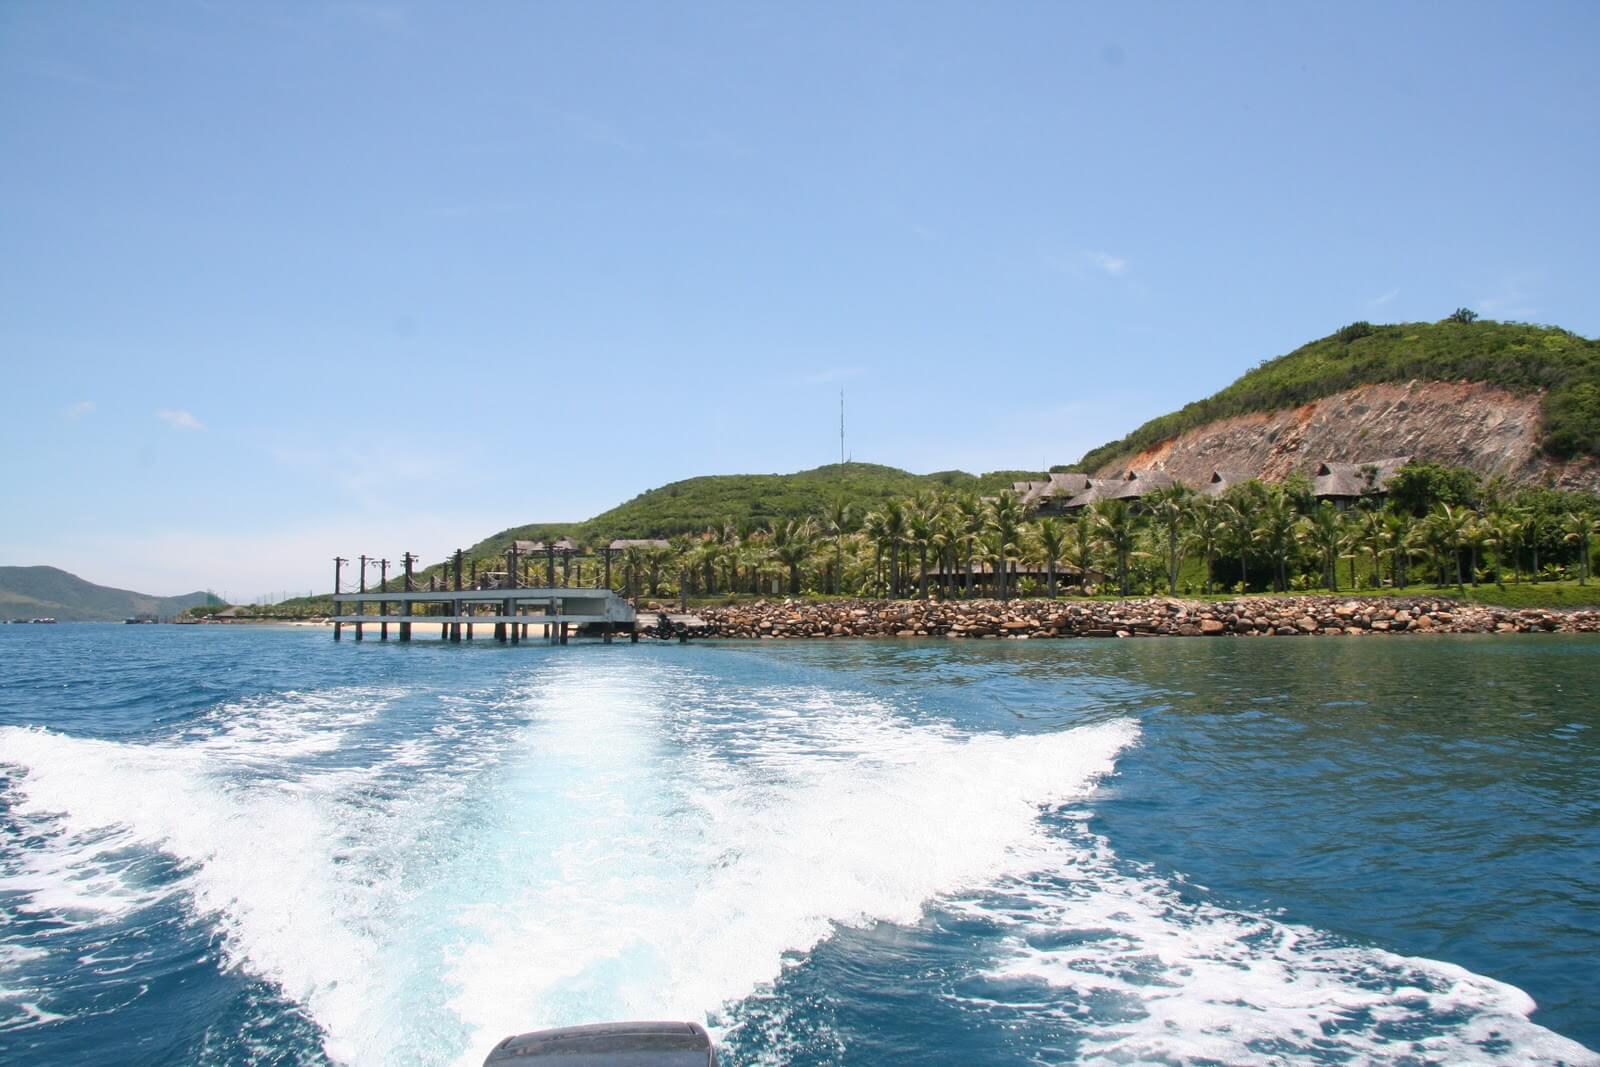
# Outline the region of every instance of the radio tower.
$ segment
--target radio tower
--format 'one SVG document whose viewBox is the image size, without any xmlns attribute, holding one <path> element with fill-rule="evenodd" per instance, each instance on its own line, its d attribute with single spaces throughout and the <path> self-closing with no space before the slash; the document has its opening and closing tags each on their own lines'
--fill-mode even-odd
<svg viewBox="0 0 1600 1067">
<path fill-rule="evenodd" d="M 842 467 L 846 463 L 845 440 L 845 397 L 844 390 L 841 388 L 840 395 L 840 464 Z"/>
</svg>

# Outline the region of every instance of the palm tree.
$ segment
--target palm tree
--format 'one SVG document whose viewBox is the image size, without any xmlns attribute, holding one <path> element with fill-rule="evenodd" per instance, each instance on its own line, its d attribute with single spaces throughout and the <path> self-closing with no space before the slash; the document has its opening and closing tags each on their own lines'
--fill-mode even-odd
<svg viewBox="0 0 1600 1067">
<path fill-rule="evenodd" d="M 1189 510 L 1187 505 L 1188 489 L 1179 484 L 1151 493 L 1147 499 L 1150 520 L 1155 529 L 1165 535 L 1169 589 L 1169 595 L 1176 595 L 1177 578 L 1181 559 L 1181 547 Z"/>
<path fill-rule="evenodd" d="M 770 565 L 773 559 L 772 548 L 772 536 L 769 530 L 754 526 L 743 534 L 739 554 L 740 561 L 745 570 L 750 592 L 755 595 L 760 595 L 763 591 L 763 579 L 770 576 Z"/>
<path fill-rule="evenodd" d="M 738 593 L 738 569 L 741 538 L 738 526 L 729 518 L 722 525 L 718 531 L 718 554 L 726 566 L 728 592 L 732 594 Z"/>
<path fill-rule="evenodd" d="M 1461 564 L 1461 551 L 1465 545 L 1472 521 L 1472 513 L 1464 507 L 1454 507 L 1441 501 L 1423 524 L 1429 528 L 1428 539 L 1440 561 L 1440 585 L 1444 584 L 1443 555 L 1449 554 L 1454 556 L 1457 588 L 1464 588 Z"/>
<path fill-rule="evenodd" d="M 957 550 L 963 539 L 963 523 L 951 501 L 943 500 L 938 510 L 933 547 L 941 566 L 941 597 L 948 600 L 951 595 Z"/>
<path fill-rule="evenodd" d="M 961 545 L 964 551 L 964 596 L 970 599 L 974 593 L 973 557 L 977 541 L 985 527 L 985 509 L 981 498 L 975 493 L 965 493 L 956 498 L 954 509 L 961 525 Z"/>
<path fill-rule="evenodd" d="M 1087 585 L 1089 573 L 1094 569 L 1097 532 L 1091 512 L 1083 509 L 1072 524 L 1072 544 L 1069 554 L 1071 567 L 1077 570 L 1080 576 L 1080 589 Z"/>
<path fill-rule="evenodd" d="M 688 610 L 686 602 L 690 583 L 698 558 L 699 539 L 690 535 L 680 534 L 669 539 L 670 556 L 678 563 L 679 612 Z"/>
<path fill-rule="evenodd" d="M 1045 517 L 1038 521 L 1035 530 L 1034 543 L 1043 562 L 1047 573 L 1047 596 L 1053 600 L 1057 595 L 1056 571 L 1058 563 L 1069 548 L 1068 532 L 1064 524 L 1058 519 Z"/>
<path fill-rule="evenodd" d="M 1480 557 L 1497 545 L 1495 525 L 1487 516 L 1468 514 L 1469 523 L 1465 535 L 1464 542 L 1470 553 L 1469 576 L 1473 585 L 1477 586 Z"/>
<path fill-rule="evenodd" d="M 1524 538 L 1531 551 L 1531 579 L 1536 584 L 1540 579 L 1539 550 L 1541 537 L 1544 531 L 1538 512 L 1530 506 L 1525 513 L 1524 526 Z"/>
<path fill-rule="evenodd" d="M 638 596 L 637 583 L 637 576 L 644 571 L 646 564 L 643 547 L 638 545 L 629 545 L 623 549 L 622 558 L 626 577 L 625 588 L 627 597 L 634 597 Z"/>
<path fill-rule="evenodd" d="M 1412 551 L 1416 544 L 1416 524 L 1410 514 L 1397 510 L 1385 513 L 1383 518 L 1384 542 L 1392 556 L 1392 584 L 1395 589 L 1404 588 L 1408 583 L 1409 564 Z"/>
<path fill-rule="evenodd" d="M 1129 593 L 1129 561 L 1136 553 L 1139 529 L 1137 518 L 1130 510 L 1125 499 L 1111 499 L 1097 502 L 1092 507 L 1098 545 L 1112 555 L 1116 563 L 1119 591 L 1125 598 Z"/>
<path fill-rule="evenodd" d="M 1263 497 L 1256 518 L 1253 537 L 1264 546 L 1276 565 L 1276 589 L 1280 592 L 1288 592 L 1287 559 L 1294 545 L 1294 538 L 1298 517 L 1292 502 L 1286 493 L 1275 487 Z"/>
<path fill-rule="evenodd" d="M 889 557 L 890 587 L 890 598 L 897 599 L 901 596 L 900 551 L 907 538 L 908 513 L 905 504 L 897 499 L 890 499 L 884 503 L 882 529 L 884 545 Z"/>
<path fill-rule="evenodd" d="M 886 518 L 882 510 L 869 512 L 864 519 L 862 530 L 874 547 L 873 584 L 875 593 L 883 585 L 883 552 L 888 539 Z"/>
<path fill-rule="evenodd" d="M 1300 520 L 1300 528 L 1305 538 L 1322 558 L 1325 587 L 1337 593 L 1337 559 L 1345 541 L 1344 523 L 1338 510 L 1329 502 L 1324 500 L 1314 508 L 1312 512 Z"/>
<path fill-rule="evenodd" d="M 1521 551 L 1524 545 L 1527 528 L 1523 509 L 1510 505 L 1493 516 L 1497 549 L 1497 567 L 1503 567 L 1508 555 L 1513 567 L 1515 584 L 1521 584 Z"/>
<path fill-rule="evenodd" d="M 918 597 L 924 601 L 928 600 L 928 562 L 929 552 L 933 548 L 937 530 L 936 512 L 924 504 L 908 510 L 906 527 L 908 543 L 916 548 L 918 559 Z"/>
<path fill-rule="evenodd" d="M 1352 548 L 1365 548 L 1371 559 L 1372 569 L 1372 582 L 1375 587 L 1382 585 L 1381 559 L 1385 551 L 1386 536 L 1385 531 L 1385 517 L 1383 512 L 1371 509 L 1364 509 L 1359 512 L 1352 535 Z"/>
<path fill-rule="evenodd" d="M 1248 558 L 1255 541 L 1255 528 L 1252 514 L 1253 510 L 1244 499 L 1236 499 L 1222 504 L 1222 516 L 1226 540 L 1231 550 L 1238 556 L 1241 576 L 1241 586 L 1248 592 Z"/>
<path fill-rule="evenodd" d="M 1201 556 L 1204 562 L 1203 590 L 1208 596 L 1211 591 L 1213 564 L 1224 543 L 1226 531 L 1223 513 L 1217 501 L 1212 497 L 1195 496 L 1190 503 L 1189 530 L 1189 546 Z"/>
<path fill-rule="evenodd" d="M 649 595 L 654 597 L 659 595 L 660 576 L 663 569 L 671 564 L 675 554 L 669 543 L 668 545 L 649 546 L 644 553 L 644 557 Z"/>
<path fill-rule="evenodd" d="M 835 557 L 831 583 L 834 596 L 840 595 L 842 587 L 843 563 L 843 544 L 845 536 L 853 530 L 853 512 L 850 504 L 841 499 L 835 501 L 827 507 L 823 517 L 825 530 L 833 537 L 835 545 Z"/>
<path fill-rule="evenodd" d="M 791 519 L 780 526 L 774 523 L 772 542 L 772 556 L 787 568 L 790 596 L 798 596 L 801 592 L 801 568 L 812 553 L 815 530 L 808 520 Z"/>
<path fill-rule="evenodd" d="M 973 546 L 973 555 L 978 562 L 989 565 L 995 578 L 996 586 L 990 591 L 995 595 L 999 595 L 999 587 L 1007 555 L 999 535 L 991 531 L 987 531 L 975 539 Z"/>
<path fill-rule="evenodd" d="M 1594 515 L 1586 510 L 1577 510 L 1567 514 L 1562 523 L 1563 541 L 1577 545 L 1579 549 L 1579 584 L 1584 585 L 1587 581 L 1589 567 L 1590 543 L 1596 531 L 1596 525 Z"/>
<path fill-rule="evenodd" d="M 987 503 L 987 526 L 996 539 L 996 546 L 999 556 L 995 571 L 999 596 L 1003 601 L 1009 598 L 1007 575 L 1008 561 L 1016 556 L 1018 549 L 1018 537 L 1023 520 L 1023 510 L 1018 499 L 1013 493 L 1007 491 L 1001 493 Z"/>
</svg>

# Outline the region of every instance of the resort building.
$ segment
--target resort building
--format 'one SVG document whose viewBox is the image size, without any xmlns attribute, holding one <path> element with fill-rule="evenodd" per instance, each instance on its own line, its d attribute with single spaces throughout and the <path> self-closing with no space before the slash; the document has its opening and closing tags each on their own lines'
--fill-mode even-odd
<svg viewBox="0 0 1600 1067">
<path fill-rule="evenodd" d="M 1121 486 L 1121 479 L 1104 479 L 1090 478 L 1086 487 L 1060 505 L 1061 512 L 1069 514 L 1076 513 L 1108 497 Z"/>
<path fill-rule="evenodd" d="M 1024 505 L 1041 515 L 1075 514 L 1105 499 L 1122 499 L 1137 509 L 1145 496 L 1183 483 L 1161 468 L 1129 469 L 1116 479 L 1101 479 L 1078 473 L 1052 474 L 1049 482 L 1020 482 L 1015 485 L 1031 487 L 1022 498 Z M 1363 462 L 1324 461 L 1316 465 L 1313 476 L 1313 498 L 1327 501 L 1344 510 L 1364 498 L 1380 498 L 1386 494 L 1389 482 L 1414 457 L 1398 456 Z M 1196 488 L 1197 495 L 1220 498 L 1233 488 L 1261 478 L 1242 468 L 1214 468 L 1208 480 Z"/>
<path fill-rule="evenodd" d="M 1319 464 L 1313 478 L 1313 497 L 1318 500 L 1328 500 L 1341 510 L 1349 508 L 1365 497 L 1381 497 L 1386 494 L 1388 484 L 1399 469 L 1411 461 L 1412 456 L 1392 457 L 1361 463 L 1326 461 Z"/>
<path fill-rule="evenodd" d="M 1035 483 L 1035 488 L 1021 500 L 1024 505 L 1046 515 L 1066 513 L 1069 502 L 1078 495 L 1088 490 L 1095 480 L 1084 474 L 1075 472 L 1051 473 L 1048 482 Z"/>
<path fill-rule="evenodd" d="M 1202 495 L 1212 497 L 1221 497 L 1231 487 L 1255 480 L 1255 476 L 1241 470 L 1218 468 L 1213 471 L 1209 480 L 1200 487 L 1199 491 Z"/>
</svg>

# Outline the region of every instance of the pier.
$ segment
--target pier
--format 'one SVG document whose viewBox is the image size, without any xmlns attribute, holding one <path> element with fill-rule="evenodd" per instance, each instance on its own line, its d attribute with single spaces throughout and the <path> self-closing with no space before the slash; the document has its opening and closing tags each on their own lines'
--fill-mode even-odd
<svg viewBox="0 0 1600 1067">
<path fill-rule="evenodd" d="M 546 585 L 528 588 L 517 584 L 519 550 L 508 551 L 507 571 L 474 577 L 472 587 L 462 588 L 462 553 L 458 551 L 452 562 L 453 589 L 415 589 L 412 570 L 416 557 L 404 554 L 404 589 L 366 589 L 365 575 L 368 566 L 381 566 L 386 586 L 389 561 L 359 557 L 361 578 L 357 591 L 343 591 L 341 586 L 346 558 L 335 557 L 334 640 L 341 640 L 347 627 L 352 629 L 355 640 L 362 641 L 374 627 L 380 640 L 389 641 L 391 625 L 399 641 L 411 641 L 414 623 L 440 626 L 440 640 L 456 643 L 475 640 L 478 627 L 489 627 L 494 641 L 515 645 L 533 638 L 564 646 L 572 635 L 583 633 L 598 635 L 607 644 L 620 632 L 636 642 L 639 637 L 638 615 L 632 603 L 611 589 Z M 553 558 L 547 576 L 554 579 Z"/>
</svg>

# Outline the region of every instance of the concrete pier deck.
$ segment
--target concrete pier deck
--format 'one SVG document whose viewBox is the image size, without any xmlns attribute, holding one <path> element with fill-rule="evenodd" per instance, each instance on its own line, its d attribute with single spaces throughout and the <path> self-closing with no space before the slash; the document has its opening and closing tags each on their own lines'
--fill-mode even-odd
<svg viewBox="0 0 1600 1067">
<path fill-rule="evenodd" d="M 400 641 L 410 640 L 412 623 L 443 624 L 445 640 L 460 641 L 463 626 L 470 641 L 475 625 L 492 625 L 496 641 L 515 643 L 528 637 L 528 626 L 541 626 L 547 639 L 565 644 L 569 634 L 584 625 L 593 628 L 608 642 L 614 633 L 634 633 L 638 614 L 629 602 L 610 589 L 554 587 L 404 591 L 364 591 L 335 593 L 334 638 L 340 640 L 344 626 L 353 626 L 356 640 L 363 640 L 366 626 L 379 626 L 380 639 L 387 640 L 389 624 L 397 626 Z M 417 606 L 444 608 L 442 613 L 417 613 Z M 367 610 L 377 605 L 377 613 Z"/>
</svg>

